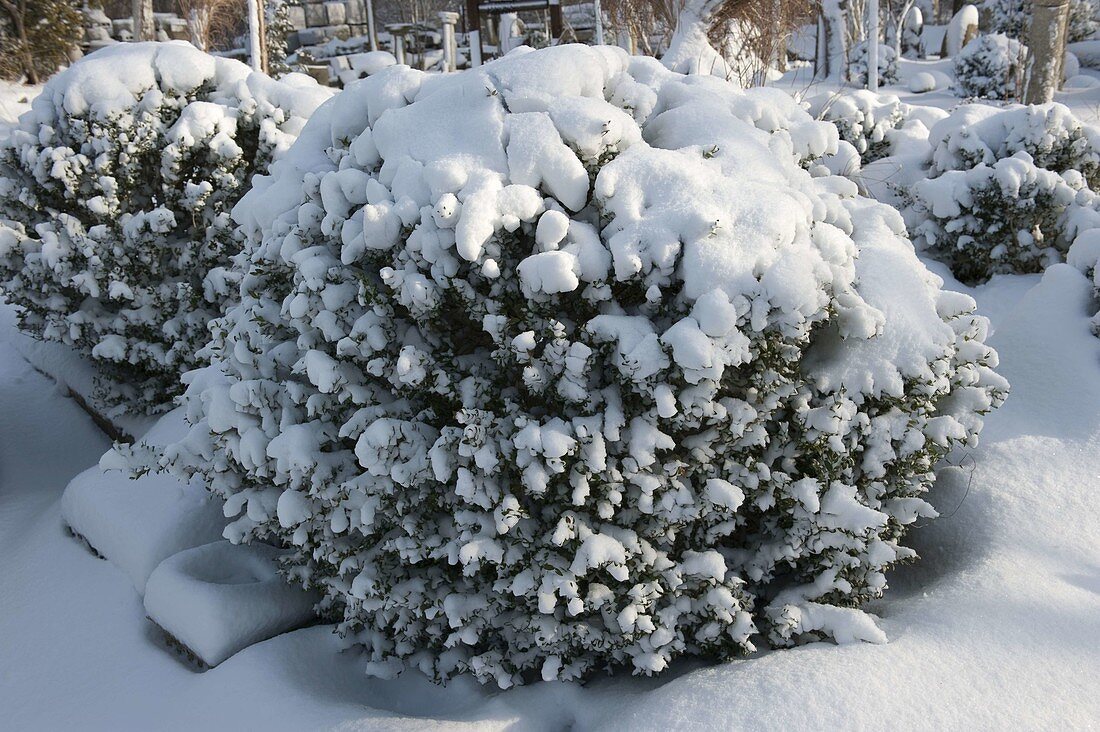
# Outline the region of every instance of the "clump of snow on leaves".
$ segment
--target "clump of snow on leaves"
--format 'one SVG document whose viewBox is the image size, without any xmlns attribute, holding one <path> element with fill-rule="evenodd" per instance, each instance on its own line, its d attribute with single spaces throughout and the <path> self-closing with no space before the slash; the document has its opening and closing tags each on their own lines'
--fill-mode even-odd
<svg viewBox="0 0 1100 732">
<path fill-rule="evenodd" d="M 836 125 L 841 139 L 854 147 L 863 163 L 873 162 L 891 153 L 891 132 L 901 127 L 908 120 L 908 105 L 903 104 L 895 95 L 876 94 L 865 89 L 847 92 L 818 94 L 808 99 L 808 111 L 816 118 L 832 122 Z"/>
<path fill-rule="evenodd" d="M 397 66 L 355 83 L 317 112 L 292 150 L 234 209 L 249 238 L 240 302 L 213 328 L 220 367 L 192 373 L 185 401 L 193 428 L 185 439 L 158 455 L 131 453 L 187 476 L 198 474 L 224 499 L 232 541 L 274 537 L 294 548 L 286 562 L 288 577 L 325 592 L 321 610 L 337 616 L 340 631 L 366 648 L 376 675 L 414 667 L 439 680 L 467 672 L 505 687 L 533 678 L 573 679 L 616 665 L 654 674 L 684 653 L 726 658 L 751 649 L 758 631 L 778 646 L 816 638 L 881 641 L 884 636 L 856 606 L 884 592 L 886 568 L 915 554 L 899 543 L 908 525 L 933 511 L 923 499 L 937 460 L 955 445 L 974 445 L 984 415 L 1007 390 L 970 297 L 945 291 L 914 255 L 900 217 L 815 161 L 837 150 L 836 127 L 814 120 L 780 90 L 738 90 L 718 78 L 682 76 L 616 48 L 562 47 L 514 53 L 476 70 L 439 77 Z"/>
<path fill-rule="evenodd" d="M 848 80 L 854 84 L 863 87 L 868 85 L 869 54 L 867 41 L 861 41 L 852 48 L 849 59 L 848 68 Z M 888 44 L 878 43 L 878 80 L 881 85 L 896 84 L 899 79 L 899 73 L 897 60 L 898 54 L 894 47 Z"/>
</svg>

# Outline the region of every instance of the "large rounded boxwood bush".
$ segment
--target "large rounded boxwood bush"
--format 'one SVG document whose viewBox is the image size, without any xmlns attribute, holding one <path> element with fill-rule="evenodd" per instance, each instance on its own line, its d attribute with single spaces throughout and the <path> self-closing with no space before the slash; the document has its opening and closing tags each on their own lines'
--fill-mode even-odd
<svg viewBox="0 0 1100 732">
<path fill-rule="evenodd" d="M 970 298 L 947 291 L 917 260 L 896 212 L 859 195 L 850 180 L 829 176 L 815 160 L 837 149 L 836 127 L 815 121 L 782 91 L 736 89 L 718 78 L 682 76 L 616 49 L 565 46 L 511 55 L 476 70 L 438 77 L 397 66 L 353 84 L 314 116 L 291 152 L 242 201 L 235 213 L 249 236 L 240 301 L 215 328 L 219 367 L 192 374 L 185 400 L 192 427 L 186 438 L 159 456 L 161 466 L 204 479 L 225 501 L 230 539 L 285 541 L 289 577 L 322 590 L 341 631 L 367 649 L 373 674 L 417 667 L 437 680 L 467 672 L 505 687 L 533 677 L 571 679 L 616 666 L 652 674 L 685 653 L 723 659 L 751 649 L 758 632 L 780 645 L 813 638 L 882 640 L 882 633 L 855 606 L 884 592 L 886 568 L 915 554 L 899 543 L 908 525 L 934 512 L 922 497 L 933 480 L 933 466 L 953 445 L 974 444 L 984 413 L 1000 402 L 1006 390 Z"/>
<path fill-rule="evenodd" d="M 179 374 L 199 364 L 198 353 L 209 337 L 207 324 L 235 294 L 226 266 L 240 248 L 229 213 L 256 172 L 264 172 L 274 155 L 289 146 L 311 112 L 330 94 L 305 76 L 293 75 L 278 82 L 235 61 L 207 55 L 184 43 L 120 44 L 98 51 L 50 80 L 27 114 L 0 142 L 0 284 L 7 299 L 21 307 L 21 326 L 38 337 L 71 344 L 91 356 L 104 376 L 101 399 L 135 410 L 161 408 L 179 391 Z"/>
</svg>

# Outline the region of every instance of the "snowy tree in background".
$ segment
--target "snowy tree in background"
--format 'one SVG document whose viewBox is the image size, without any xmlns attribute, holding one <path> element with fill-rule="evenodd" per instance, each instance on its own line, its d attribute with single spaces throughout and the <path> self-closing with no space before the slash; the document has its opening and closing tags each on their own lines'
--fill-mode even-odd
<svg viewBox="0 0 1100 732">
<path fill-rule="evenodd" d="M 868 86 L 868 41 L 861 41 L 852 48 L 848 68 L 848 79 L 857 86 Z M 882 43 L 878 43 L 878 73 L 879 83 L 883 85 L 897 83 L 898 77 L 897 52 L 892 46 Z"/>
<path fill-rule="evenodd" d="M 291 66 L 287 63 L 288 50 L 288 37 L 295 30 L 291 20 L 286 0 L 267 0 L 264 6 L 265 16 L 264 30 L 268 64 L 268 72 L 275 78 L 298 69 Z"/>
<path fill-rule="evenodd" d="M 125 44 L 100 51 L 53 78 L 0 148 L 0 280 L 7 299 L 21 307 L 21 326 L 35 336 L 70 344 L 91 355 L 105 377 L 102 399 L 135 408 L 157 408 L 179 391 L 179 374 L 200 363 L 199 351 L 208 338 L 207 324 L 235 293 L 228 259 L 240 249 L 228 211 L 246 189 L 253 171 L 263 171 L 274 154 L 289 146 L 309 114 L 329 93 L 304 76 L 285 84 L 251 72 L 241 63 L 209 56 L 184 43 L 167 44 Z"/>
<path fill-rule="evenodd" d="M 1081 122 L 1061 103 L 1002 109 L 978 104 L 962 106 L 932 128 L 928 177 L 901 194 L 907 204 L 904 214 L 915 243 L 946 262 L 961 282 L 982 282 L 993 274 L 1038 272 L 1061 259 L 1079 231 L 1093 226 L 1100 204 L 1095 191 L 1100 183 L 1100 128 Z"/>
<path fill-rule="evenodd" d="M 954 59 L 955 92 L 963 98 L 982 98 L 998 100 L 1017 100 L 1022 90 L 1028 48 L 1013 38 L 1000 34 L 980 35 L 966 45 Z"/>
<path fill-rule="evenodd" d="M 298 141 L 234 210 L 248 238 L 238 304 L 213 326 L 215 365 L 187 377 L 188 436 L 163 452 L 131 451 L 138 472 L 151 464 L 202 480 L 224 500 L 232 541 L 274 540 L 293 548 L 284 568 L 291 579 L 324 592 L 321 609 L 339 620 L 339 631 L 366 649 L 374 675 L 415 667 L 437 680 L 467 672 L 504 688 L 533 678 L 574 679 L 619 665 L 648 675 L 685 653 L 725 659 L 751 649 L 758 630 L 778 646 L 809 639 L 884 641 L 882 632 L 854 606 L 882 594 L 889 565 L 916 555 L 899 543 L 908 525 L 934 513 L 924 499 L 936 461 L 956 445 L 974 445 L 984 415 L 1007 390 L 970 297 L 950 292 L 916 258 L 899 216 L 815 162 L 838 149 L 836 128 L 813 119 L 781 90 L 739 90 L 718 78 L 681 75 L 612 47 L 565 46 L 513 54 L 476 70 L 440 77 L 394 66 L 353 85 L 316 113 Z"/>
<path fill-rule="evenodd" d="M 993 33 L 1003 34 L 1020 41 L 1025 41 L 1030 23 L 1031 13 L 1030 0 L 986 0 L 982 7 L 988 18 L 988 30 Z M 1067 28 L 1067 42 L 1075 42 L 1088 39 L 1097 29 L 1096 17 L 1100 9 L 1097 0 L 1071 0 Z"/>
<path fill-rule="evenodd" d="M 83 19 L 79 4 L 71 0 L 0 0 L 0 78 L 16 80 L 24 79 L 31 84 L 37 84 L 79 54 L 79 45 L 83 35 Z"/>
</svg>

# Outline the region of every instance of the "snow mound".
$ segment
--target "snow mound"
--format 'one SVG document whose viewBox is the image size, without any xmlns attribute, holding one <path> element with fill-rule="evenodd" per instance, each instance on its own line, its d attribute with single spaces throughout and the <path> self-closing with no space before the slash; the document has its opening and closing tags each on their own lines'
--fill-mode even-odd
<svg viewBox="0 0 1100 732">
<path fill-rule="evenodd" d="M 218 505 L 198 482 L 182 482 L 171 476 L 147 475 L 131 482 L 118 473 L 118 455 L 110 450 L 101 461 L 101 465 L 90 468 L 76 476 L 68 485 L 61 499 L 61 516 L 71 530 L 83 538 L 94 550 L 117 566 L 129 576 L 139 594 L 144 592 L 147 580 L 155 567 L 168 557 L 182 550 L 220 539 L 226 522 Z M 180 409 L 163 416 L 144 438 L 150 444 L 166 444 L 180 438 L 186 430 Z"/>
<path fill-rule="evenodd" d="M 318 597 L 286 583 L 278 574 L 279 549 L 263 544 L 239 545 L 218 541 L 182 551 L 162 561 L 149 577 L 144 598 L 144 605 L 149 618 L 209 666 L 215 666 L 243 648 L 307 624 L 314 618 L 313 608 Z"/>
</svg>

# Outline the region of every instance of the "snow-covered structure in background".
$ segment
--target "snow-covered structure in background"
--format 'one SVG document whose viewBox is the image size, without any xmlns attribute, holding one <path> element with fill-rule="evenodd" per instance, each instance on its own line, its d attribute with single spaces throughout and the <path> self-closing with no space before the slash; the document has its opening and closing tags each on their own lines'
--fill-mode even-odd
<svg viewBox="0 0 1100 732">
<path fill-rule="evenodd" d="M 979 34 L 979 13 L 975 5 L 969 4 L 963 4 L 950 20 L 945 30 L 941 52 L 944 57 L 954 57 L 972 40 Z"/>
<path fill-rule="evenodd" d="M 1094 192 L 1100 182 L 1100 128 L 1081 122 L 1062 104 L 1054 104 L 1000 108 L 975 104 L 962 106 L 931 128 L 927 177 L 901 193 L 908 204 L 903 212 L 915 243 L 947 262 L 956 276 L 964 282 L 979 282 L 997 273 L 1036 272 L 1061 259 L 1078 232 L 1099 224 L 1094 222 L 1100 203 Z"/>
<path fill-rule="evenodd" d="M 964 98 L 984 98 L 998 100 L 1016 100 L 1022 91 L 1027 49 L 1021 42 L 1002 34 L 980 35 L 968 43 L 954 59 L 955 93 Z"/>
<path fill-rule="evenodd" d="M 94 357 L 106 377 L 104 398 L 134 407 L 161 407 L 179 390 L 178 375 L 200 363 L 198 352 L 209 337 L 207 325 L 236 294 L 228 259 L 240 249 L 228 211 L 247 188 L 253 172 L 265 171 L 271 158 L 289 146 L 312 111 L 331 93 L 300 74 L 278 81 L 252 72 L 240 62 L 208 56 L 183 42 L 155 44 L 123 44 L 102 49 L 53 78 L 0 147 L 0 283 L 8 299 L 22 308 L 21 326 L 37 336 L 70 344 Z"/>
<path fill-rule="evenodd" d="M 862 162 L 870 162 L 889 155 L 891 144 L 887 133 L 898 128 L 906 121 L 906 106 L 895 95 L 877 94 L 864 89 L 849 92 L 820 94 L 808 99 L 808 111 L 816 118 L 832 122 L 836 125 L 841 139 L 852 145 L 859 154 Z"/>
<path fill-rule="evenodd" d="M 338 618 L 340 631 L 366 648 L 372 674 L 390 674 L 412 666 L 439 680 L 466 672 L 506 687 L 534 677 L 571 680 L 622 663 L 636 673 L 656 673 L 683 653 L 726 658 L 750 649 L 757 630 L 779 645 L 810 639 L 884 641 L 883 633 L 855 606 L 884 592 L 886 567 L 915 555 L 899 543 L 908 525 L 933 511 L 923 499 L 935 462 L 955 445 L 974 443 L 985 414 L 1007 391 L 971 298 L 946 291 L 917 259 L 898 215 L 814 162 L 838 149 L 836 127 L 814 120 L 781 90 L 737 88 L 715 77 L 681 75 L 612 47 L 563 46 L 513 54 L 475 70 L 439 77 L 395 66 L 354 84 L 316 112 L 296 144 L 234 209 L 248 237 L 239 304 L 214 326 L 216 365 L 192 374 L 184 401 L 193 427 L 186 438 L 158 454 L 130 454 L 203 481 L 224 498 L 232 541 L 275 538 L 294 548 L 284 565 L 290 579 L 324 592 L 321 610 Z"/>
<path fill-rule="evenodd" d="M 868 82 L 868 41 L 861 41 L 852 48 L 848 68 L 848 80 L 858 86 L 866 86 Z M 883 43 L 878 43 L 878 82 L 882 85 L 896 84 L 898 80 L 897 52 L 894 47 Z"/>
</svg>

